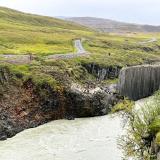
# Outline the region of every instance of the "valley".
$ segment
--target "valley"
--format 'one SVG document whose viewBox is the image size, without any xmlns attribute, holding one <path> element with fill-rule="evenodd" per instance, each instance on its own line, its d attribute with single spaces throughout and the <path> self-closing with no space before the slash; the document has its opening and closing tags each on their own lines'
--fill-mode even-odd
<svg viewBox="0 0 160 160">
<path fill-rule="evenodd" d="M 120 23 L 111 21 L 115 25 L 110 23 L 112 31 L 103 31 L 89 25 L 79 24 L 74 21 L 63 20 L 56 18 L 25 13 L 4 7 L 0 7 L 0 141 L 0 149 L 4 152 L 0 155 L 0 159 L 7 160 L 28 160 L 32 159 L 47 160 L 55 159 L 64 160 L 68 159 L 79 160 L 94 160 L 101 156 L 101 160 L 105 160 L 107 156 L 111 160 L 121 160 L 123 156 L 142 159 L 147 156 L 146 160 L 156 159 L 159 155 L 159 151 L 160 147 L 159 142 L 159 94 L 160 78 L 159 74 L 160 52 L 160 35 L 158 26 L 143 26 Z M 141 120 L 134 111 L 134 105 L 139 106 L 139 100 L 153 95 L 155 97 L 153 110 L 145 110 L 144 114 L 150 115 Z M 118 142 L 125 133 L 127 138 L 119 146 Z M 118 24 L 120 28 L 115 31 L 113 26 Z M 125 129 L 125 124 L 129 126 L 129 130 Z M 144 107 L 147 104 L 141 103 Z M 144 130 L 145 135 L 141 134 Z"/>
</svg>

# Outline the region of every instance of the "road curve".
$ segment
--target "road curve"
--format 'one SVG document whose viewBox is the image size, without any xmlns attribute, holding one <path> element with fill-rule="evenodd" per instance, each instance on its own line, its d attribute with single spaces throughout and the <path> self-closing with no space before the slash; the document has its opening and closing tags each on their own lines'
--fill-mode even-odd
<svg viewBox="0 0 160 160">
<path fill-rule="evenodd" d="M 76 50 L 76 53 L 61 54 L 56 54 L 47 56 L 46 59 L 69 59 L 78 57 L 85 56 L 89 55 L 89 53 L 84 49 L 82 45 L 81 40 L 75 40 L 74 42 L 74 46 Z"/>
<path fill-rule="evenodd" d="M 88 56 L 89 54 L 83 47 L 81 41 L 82 40 L 75 40 L 74 42 L 74 46 L 76 50 L 76 52 L 74 53 L 58 54 L 50 55 L 45 57 L 46 60 L 53 59 L 53 60 L 56 59 L 70 59 L 78 57 Z M 2 58 L 2 60 L 0 60 L 2 62 L 7 62 L 13 64 L 28 64 L 32 62 L 32 60 L 30 60 L 30 56 L 28 55 L 13 55 L 10 54 L 6 55 L 0 55 L 0 58 Z"/>
</svg>

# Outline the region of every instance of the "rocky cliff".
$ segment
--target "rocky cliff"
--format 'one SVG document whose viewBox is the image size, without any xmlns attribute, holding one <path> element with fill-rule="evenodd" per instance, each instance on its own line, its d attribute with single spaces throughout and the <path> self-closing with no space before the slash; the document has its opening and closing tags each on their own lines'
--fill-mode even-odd
<svg viewBox="0 0 160 160">
<path fill-rule="evenodd" d="M 120 71 L 122 67 L 118 66 L 113 66 L 103 67 L 98 65 L 98 64 L 91 63 L 89 64 L 83 64 L 83 65 L 87 70 L 90 74 L 94 75 L 97 79 L 98 80 L 103 81 L 101 80 L 113 79 L 118 78 L 119 74 Z"/>
<path fill-rule="evenodd" d="M 22 75 L 11 73 L 8 68 L 1 67 L 0 70 L 0 140 L 5 139 L 13 136 L 17 133 L 25 129 L 37 126 L 50 121 L 53 120 L 65 118 L 69 119 L 73 119 L 76 117 L 82 117 L 103 115 L 108 113 L 113 105 L 118 102 L 119 99 L 115 93 L 110 93 L 100 89 L 90 90 L 83 89 L 76 87 L 68 87 L 63 86 L 56 88 L 51 87 L 48 83 L 44 83 L 40 85 L 36 85 L 32 79 L 33 78 L 23 79 Z"/>
<path fill-rule="evenodd" d="M 126 96 L 134 100 L 137 100 L 151 95 L 160 88 L 160 66 L 158 65 L 143 65 L 141 66 L 128 67 L 121 70 L 119 77 L 119 86 L 118 84 L 120 94 L 123 96 Z"/>
</svg>

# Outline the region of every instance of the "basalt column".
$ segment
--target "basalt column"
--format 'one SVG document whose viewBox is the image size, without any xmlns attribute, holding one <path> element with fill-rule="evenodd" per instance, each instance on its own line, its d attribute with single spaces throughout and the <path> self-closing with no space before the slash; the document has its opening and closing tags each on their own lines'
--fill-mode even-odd
<svg viewBox="0 0 160 160">
<path fill-rule="evenodd" d="M 128 67 L 121 70 L 119 77 L 119 86 L 118 84 L 120 94 L 123 96 L 126 96 L 134 100 L 137 100 L 151 95 L 160 88 L 160 65 L 143 65 L 145 66 L 140 66 Z"/>
</svg>

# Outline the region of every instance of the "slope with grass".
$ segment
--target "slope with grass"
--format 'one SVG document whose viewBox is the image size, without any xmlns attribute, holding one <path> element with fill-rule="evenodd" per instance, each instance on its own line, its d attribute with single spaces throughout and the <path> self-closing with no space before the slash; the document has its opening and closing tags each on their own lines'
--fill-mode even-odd
<svg viewBox="0 0 160 160">
<path fill-rule="evenodd" d="M 130 34 L 122 35 L 108 34 L 104 34 L 98 33 L 92 30 L 74 23 L 48 17 L 28 14 L 13 10 L 1 7 L 0 10 L 0 35 L 1 33 L 0 42 L 0 54 L 25 54 L 32 53 L 39 56 L 68 53 L 75 51 L 73 43 L 73 39 L 80 38 L 84 39 L 83 45 L 88 51 L 92 53 L 91 58 L 87 59 L 90 61 L 95 60 L 101 64 L 103 60 L 107 65 L 119 63 L 123 65 L 129 64 L 142 63 L 150 59 L 157 59 L 159 52 L 159 34 L 154 35 L 152 34 Z M 157 38 L 157 42 L 148 44 L 139 44 L 138 42 L 146 41 L 153 37 Z"/>
<path fill-rule="evenodd" d="M 136 101 L 135 105 L 135 109 L 132 110 L 127 113 L 126 114 L 128 118 L 128 124 L 127 131 L 122 139 L 121 144 L 122 145 L 125 152 L 126 158 L 127 160 L 130 157 L 137 159 L 152 160 L 159 160 L 160 156 L 160 105 L 160 92 L 158 91 L 151 97 L 143 99 Z"/>
<path fill-rule="evenodd" d="M 52 54 L 65 53 L 74 52 L 73 41 L 73 39 L 80 37 L 82 36 L 80 35 L 86 35 L 91 34 L 89 30 L 85 27 L 80 26 L 73 23 L 53 18 L 28 14 L 9 9 L 0 7 L 0 35 L 1 33 L 0 42 L 0 53 L 3 54 L 25 54 L 29 52 L 40 55 L 47 55 Z"/>
</svg>

